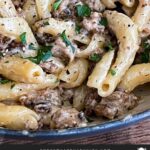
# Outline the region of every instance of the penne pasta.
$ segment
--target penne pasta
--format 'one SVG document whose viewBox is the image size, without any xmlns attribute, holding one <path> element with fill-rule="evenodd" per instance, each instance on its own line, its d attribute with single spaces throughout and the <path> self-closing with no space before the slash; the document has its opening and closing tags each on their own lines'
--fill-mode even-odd
<svg viewBox="0 0 150 150">
<path fill-rule="evenodd" d="M 0 0 L 0 16 L 5 18 L 6 17 L 17 17 L 18 15 L 16 10 L 11 0 Z"/>
<path fill-rule="evenodd" d="M 76 57 L 80 57 L 87 58 L 91 55 L 89 54 L 93 54 L 91 53 L 94 52 L 96 50 L 102 49 L 104 44 L 105 38 L 104 40 L 104 36 L 103 38 L 102 36 L 98 34 L 94 34 L 91 40 L 91 41 L 88 46 L 85 50 L 82 50 L 77 52 Z"/>
<path fill-rule="evenodd" d="M 53 10 L 53 6 L 52 8 L 54 2 L 56 1 L 54 0 L 36 0 L 36 4 L 38 12 L 38 14 L 40 18 L 41 19 L 45 19 L 51 17 L 51 13 L 49 13 Z"/>
<path fill-rule="evenodd" d="M 74 36 L 75 34 L 75 23 L 74 23 L 71 21 L 63 21 L 57 20 L 53 18 L 48 18 L 50 19 L 47 19 L 40 21 L 35 24 L 35 27 L 39 33 L 44 34 L 42 33 L 47 33 L 51 35 L 55 36 L 62 33 L 65 29 L 66 31 L 66 35 L 70 36 Z M 44 25 L 46 21 L 47 25 Z"/>
<path fill-rule="evenodd" d="M 116 7 L 116 6 L 115 2 L 118 0 L 102 0 L 102 3 L 108 8 L 112 9 Z"/>
<path fill-rule="evenodd" d="M 119 2 L 125 6 L 128 7 L 133 7 L 135 3 L 136 0 L 120 0 Z"/>
<path fill-rule="evenodd" d="M 102 84 L 106 77 L 111 66 L 112 62 L 114 58 L 114 52 L 115 54 L 114 49 L 113 51 L 107 52 L 102 58 L 96 65 L 92 73 L 88 78 L 88 80 L 87 84 L 90 88 L 91 87 L 99 89 L 100 86 L 102 86 Z"/>
<path fill-rule="evenodd" d="M 5 127 L 10 129 L 19 130 L 26 130 L 24 129 L 28 130 L 31 129 L 29 130 L 34 130 L 38 129 L 38 122 L 40 118 L 35 112 L 23 106 L 14 105 L 10 105 L 10 106 L 0 103 L 0 125 L 1 127 Z"/>
<path fill-rule="evenodd" d="M 45 75 L 41 67 L 30 61 L 29 60 L 14 56 L 9 56 L 11 57 L 3 57 L 0 61 L 0 74 L 9 79 L 17 82 L 32 83 L 42 83 L 44 81 L 45 77 Z"/>
<path fill-rule="evenodd" d="M 26 0 L 26 1 L 23 7 L 23 13 L 25 17 L 26 20 L 30 26 L 34 24 L 35 22 L 39 20 L 39 16 L 37 10 L 35 0 Z"/>
<path fill-rule="evenodd" d="M 109 74 L 108 74 L 103 82 L 102 86 L 101 87 L 100 86 L 98 91 L 100 96 L 105 97 L 109 95 L 114 91 L 121 80 L 121 79 L 126 72 L 132 64 L 134 60 L 135 56 L 136 53 L 139 47 L 139 43 L 138 32 L 137 27 L 130 18 L 122 14 L 115 11 L 107 11 L 106 10 L 105 15 L 108 21 L 109 26 L 113 31 L 116 35 L 119 42 L 119 49 L 116 60 L 115 61 L 113 65 L 111 66 Z"/>
<path fill-rule="evenodd" d="M 26 43 L 28 47 L 31 43 L 35 46 L 33 47 L 38 47 L 38 44 L 28 24 L 23 18 L 17 17 L 13 17 L 11 18 L 0 18 L 0 34 L 1 34 L 8 37 L 17 40 L 15 41 L 20 41 L 20 35 L 24 33 L 26 33 Z M 23 57 L 27 57 L 36 56 L 36 51 L 34 50 L 30 50 L 26 49 L 25 51 L 21 51 L 20 53 Z"/>
<path fill-rule="evenodd" d="M 69 64 L 60 74 L 59 77 L 59 79 L 67 83 L 63 83 L 61 86 L 65 88 L 72 88 L 80 86 L 84 81 L 86 79 L 88 71 L 88 65 L 89 65 L 87 60 L 82 58 L 81 59 L 77 59 L 70 63 Z"/>
<path fill-rule="evenodd" d="M 139 0 L 139 5 L 133 17 L 132 18 L 132 19 L 137 26 L 138 26 L 139 32 L 142 32 L 144 25 L 145 25 L 149 22 L 150 18 L 150 1 L 148 0 Z"/>
<path fill-rule="evenodd" d="M 120 84 L 119 83 L 119 88 L 121 88 L 128 92 L 130 92 L 135 88 L 138 86 L 143 84 L 146 83 L 150 82 L 150 63 L 146 63 L 148 64 L 141 64 L 133 65 L 127 72 L 123 78 Z"/>
<path fill-rule="evenodd" d="M 57 77 L 51 74 L 49 75 L 47 75 L 43 83 L 37 84 L 30 84 L 14 82 L 4 83 L 6 84 L 0 84 L 0 101 L 7 100 L 16 100 L 16 101 L 18 100 L 20 96 L 27 94 L 32 91 L 42 90 L 43 89 L 48 88 L 48 87 L 53 89 L 54 88 L 58 86 L 59 85 L 59 81 Z"/>
</svg>

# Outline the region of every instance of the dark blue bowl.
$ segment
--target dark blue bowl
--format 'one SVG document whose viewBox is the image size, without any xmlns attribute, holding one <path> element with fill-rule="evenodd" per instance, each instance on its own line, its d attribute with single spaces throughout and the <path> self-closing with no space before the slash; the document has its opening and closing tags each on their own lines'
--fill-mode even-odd
<svg viewBox="0 0 150 150">
<path fill-rule="evenodd" d="M 5 129 L 0 129 L 0 136 L 11 137 L 15 138 L 20 137 L 40 138 L 50 138 L 54 139 L 63 138 L 79 137 L 88 135 L 93 135 L 99 133 L 104 133 L 109 132 L 113 130 L 121 128 L 129 125 L 134 124 L 145 119 L 150 118 L 150 110 L 148 110 L 141 113 L 135 115 L 130 118 L 129 118 L 125 120 L 125 119 L 113 121 L 111 121 L 101 124 L 97 124 L 97 125 L 80 128 L 76 128 L 64 130 L 62 130 L 56 131 L 58 130 L 52 131 L 38 131 L 34 132 L 20 131 L 16 131 Z"/>
</svg>

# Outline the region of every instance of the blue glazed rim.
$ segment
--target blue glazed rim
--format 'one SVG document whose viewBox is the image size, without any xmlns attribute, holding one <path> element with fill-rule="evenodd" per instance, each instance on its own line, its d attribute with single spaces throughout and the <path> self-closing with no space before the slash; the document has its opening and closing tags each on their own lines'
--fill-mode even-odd
<svg viewBox="0 0 150 150">
<path fill-rule="evenodd" d="M 62 138 L 66 138 L 86 136 L 92 135 L 100 133 L 104 133 L 109 132 L 113 130 L 128 126 L 129 125 L 134 124 L 140 121 L 150 118 L 150 110 L 146 110 L 146 111 L 137 114 L 132 116 L 132 117 L 125 120 L 126 119 L 120 120 L 112 121 L 101 124 L 80 128 L 69 129 L 65 130 L 57 131 L 58 130 L 52 131 L 44 131 L 28 132 L 28 134 L 25 134 L 26 132 L 25 133 L 24 131 L 24 135 L 22 131 L 17 131 L 5 129 L 0 129 L 0 136 L 18 138 L 22 137 L 37 138 L 55 139 Z"/>
</svg>

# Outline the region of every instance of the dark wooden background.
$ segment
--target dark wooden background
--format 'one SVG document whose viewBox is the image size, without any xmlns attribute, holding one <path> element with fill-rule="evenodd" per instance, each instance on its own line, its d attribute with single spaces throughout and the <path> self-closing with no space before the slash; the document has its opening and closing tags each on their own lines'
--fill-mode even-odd
<svg viewBox="0 0 150 150">
<path fill-rule="evenodd" d="M 128 144 L 150 144 L 150 119 L 148 119 L 146 120 L 141 122 L 134 125 L 129 126 L 124 128 L 113 131 L 112 132 L 103 134 L 95 135 L 88 137 L 75 138 L 63 140 L 54 140 L 52 139 L 46 140 L 26 138 L 18 139 L 4 137 L 0 137 L 0 143 L 4 143 L 19 144 L 27 143 L 38 144 Z"/>
</svg>

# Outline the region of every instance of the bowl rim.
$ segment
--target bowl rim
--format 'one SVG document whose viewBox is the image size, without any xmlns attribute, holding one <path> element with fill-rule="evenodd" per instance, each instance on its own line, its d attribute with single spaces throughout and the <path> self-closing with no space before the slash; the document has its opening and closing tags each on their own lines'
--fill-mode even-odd
<svg viewBox="0 0 150 150">
<path fill-rule="evenodd" d="M 37 131 L 18 131 L 7 129 L 0 128 L 0 136 L 18 138 L 24 137 L 35 138 L 44 138 L 48 139 L 53 138 L 51 139 L 70 138 L 75 137 L 88 136 L 100 133 L 105 133 L 124 127 L 128 127 L 126 126 L 131 125 L 137 123 L 146 119 L 150 118 L 150 109 L 143 112 L 136 114 L 131 117 L 124 119 L 116 120 L 103 123 L 98 124 L 96 125 L 79 128 L 74 128 L 62 130 L 53 130 L 47 131 L 49 130 Z"/>
</svg>

